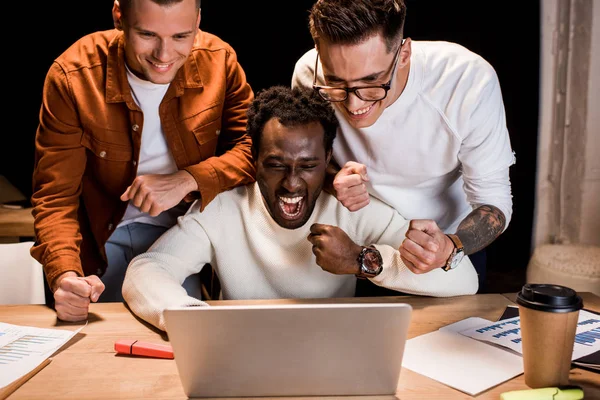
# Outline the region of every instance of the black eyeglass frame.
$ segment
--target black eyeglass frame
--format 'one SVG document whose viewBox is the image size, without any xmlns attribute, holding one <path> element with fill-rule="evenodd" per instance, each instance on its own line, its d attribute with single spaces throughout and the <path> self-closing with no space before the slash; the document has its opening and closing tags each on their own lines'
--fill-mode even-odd
<svg viewBox="0 0 600 400">
<path fill-rule="evenodd" d="M 360 99 L 364 101 L 373 101 L 373 102 L 382 100 L 386 98 L 389 90 L 391 89 L 391 85 L 396 74 L 397 66 L 401 49 L 404 44 L 406 39 L 402 39 L 402 41 L 396 52 L 391 76 L 389 81 L 383 84 L 379 85 L 360 86 L 350 87 L 321 86 L 316 84 L 318 71 L 319 57 L 318 51 L 317 54 L 314 71 L 313 85 L 312 86 L 315 91 L 325 100 L 331 102 L 341 102 L 346 101 L 350 93 L 352 93 Z M 376 89 L 374 88 L 386 90 L 382 98 L 374 99 L 366 99 L 362 98 L 358 91 L 362 89 Z M 321 89 L 329 89 L 344 90 L 346 94 L 344 98 L 339 100 L 331 100 L 327 98 L 321 93 Z"/>
</svg>

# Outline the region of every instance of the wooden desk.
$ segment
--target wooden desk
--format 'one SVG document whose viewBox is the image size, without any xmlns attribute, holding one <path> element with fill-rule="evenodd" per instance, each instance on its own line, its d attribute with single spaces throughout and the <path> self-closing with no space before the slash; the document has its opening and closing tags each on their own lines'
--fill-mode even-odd
<svg viewBox="0 0 600 400">
<path fill-rule="evenodd" d="M 186 399 L 181 386 L 174 360 L 137 358 L 115 355 L 113 345 L 116 340 L 126 338 L 159 342 L 163 340 L 160 332 L 137 319 L 120 303 L 92 304 L 89 324 L 58 353 L 50 364 L 10 396 L 9 400 L 46 398 L 75 399 Z M 414 310 L 409 331 L 409 338 L 433 331 L 443 326 L 471 316 L 497 320 L 512 301 L 502 294 L 485 294 L 452 298 L 396 297 L 324 300 L 318 301 L 302 300 L 252 301 L 213 301 L 208 303 L 216 304 L 298 303 L 303 302 L 379 302 L 406 302 L 412 305 Z M 403 368 L 396 396 L 383 396 L 378 398 L 389 400 L 429 399 L 472 399 L 473 397 Z M 74 329 L 82 324 L 58 323 L 54 312 L 44 306 L 27 305 L 23 306 L 0 306 L 0 321 L 13 324 L 70 329 Z M 574 367 L 571 371 L 571 383 L 584 387 L 586 399 L 600 399 L 600 375 Z M 528 389 L 521 375 L 475 397 L 479 399 L 498 399 L 501 392 Z M 584 293 L 584 305 L 589 309 L 600 311 L 600 297 Z M 374 399 L 374 395 L 360 398 Z"/>
<path fill-rule="evenodd" d="M 34 237 L 33 221 L 33 217 L 31 213 L 31 208 L 23 209 L 11 209 L 0 206 L 0 243 L 9 242 L 18 242 L 21 237 Z M 26 200 L 26 197 L 2 175 L 0 175 L 0 203 L 12 201 Z"/>
<path fill-rule="evenodd" d="M 16 209 L 11 209 L 0 206 L 0 237 L 5 238 L 34 237 L 35 234 L 33 225 L 34 219 L 32 215 L 32 208 Z"/>
</svg>

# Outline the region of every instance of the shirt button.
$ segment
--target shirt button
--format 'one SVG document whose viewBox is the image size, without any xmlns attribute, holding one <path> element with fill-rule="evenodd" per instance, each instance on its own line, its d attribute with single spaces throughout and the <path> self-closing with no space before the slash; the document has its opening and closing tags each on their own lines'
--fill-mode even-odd
<svg viewBox="0 0 600 400">
<path fill-rule="evenodd" d="M 99 155 L 101 158 L 105 158 L 106 156 L 106 151 L 101 151 L 99 154 Z"/>
<path fill-rule="evenodd" d="M 111 223 L 109 223 L 108 228 L 109 232 L 111 230 L 113 230 L 113 224 Z"/>
<path fill-rule="evenodd" d="M 135 161 L 132 162 L 135 167 L 137 165 L 137 161 L 133 160 Z"/>
<path fill-rule="evenodd" d="M 221 133 L 220 129 L 217 129 L 215 133 L 217 136 Z"/>
<path fill-rule="evenodd" d="M 102 274 L 102 270 L 103 269 L 99 268 L 97 270 L 97 275 L 101 275 Z"/>
<path fill-rule="evenodd" d="M 138 124 L 134 124 L 132 127 L 133 131 L 137 132 L 139 130 L 139 126 Z"/>
</svg>

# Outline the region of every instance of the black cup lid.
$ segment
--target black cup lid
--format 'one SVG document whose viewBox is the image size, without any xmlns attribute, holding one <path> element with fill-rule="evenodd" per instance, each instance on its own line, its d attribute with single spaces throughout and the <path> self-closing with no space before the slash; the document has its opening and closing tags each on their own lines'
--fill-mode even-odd
<svg viewBox="0 0 600 400">
<path fill-rule="evenodd" d="M 576 311 L 583 308 L 583 301 L 581 297 L 577 295 L 576 291 L 570 288 L 564 286 L 548 284 L 525 284 L 517 297 L 517 303 L 522 306 L 533 309 L 549 312 L 563 313 Z"/>
</svg>

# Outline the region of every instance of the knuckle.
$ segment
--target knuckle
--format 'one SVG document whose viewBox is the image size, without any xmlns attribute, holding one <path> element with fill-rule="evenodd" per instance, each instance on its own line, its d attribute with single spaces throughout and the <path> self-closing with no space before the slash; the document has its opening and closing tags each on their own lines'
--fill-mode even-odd
<svg viewBox="0 0 600 400">
<path fill-rule="evenodd" d="M 342 191 L 345 189 L 345 185 L 343 181 L 341 180 L 335 180 L 333 183 L 333 187 L 338 191 Z"/>
<path fill-rule="evenodd" d="M 415 265 L 418 270 L 423 272 L 426 271 L 428 266 L 422 262 L 420 261 L 419 261 L 415 263 Z"/>
</svg>

